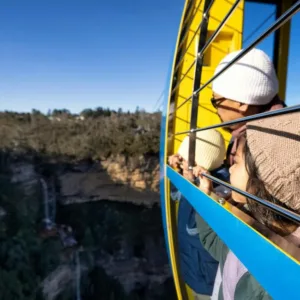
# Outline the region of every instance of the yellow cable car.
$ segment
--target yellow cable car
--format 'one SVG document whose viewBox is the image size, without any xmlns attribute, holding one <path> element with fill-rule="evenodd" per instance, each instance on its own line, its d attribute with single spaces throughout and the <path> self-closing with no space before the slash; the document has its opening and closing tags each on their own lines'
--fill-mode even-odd
<svg viewBox="0 0 300 300">
<path fill-rule="evenodd" d="M 199 214 L 204 218 L 274 299 L 300 299 L 300 290 L 296 288 L 300 272 L 299 260 L 292 256 L 289 251 L 261 234 L 241 218 L 234 214 L 230 207 L 219 204 L 203 193 L 167 165 L 167 156 L 177 152 L 180 144 L 186 135 L 193 133 L 196 128 L 208 129 L 218 127 L 228 145 L 231 137 L 229 133 L 222 130 L 215 110 L 210 101 L 212 95 L 211 84 L 216 77 L 214 73 L 216 67 L 223 57 L 233 51 L 242 49 L 244 15 L 245 11 L 245 0 L 186 0 L 184 7 L 175 49 L 173 62 L 170 70 L 164 102 L 161 135 L 160 164 L 161 168 L 160 179 L 162 214 L 167 248 L 178 299 L 194 299 L 190 289 L 182 279 L 178 258 L 177 227 L 177 204 L 170 200 L 170 181 L 174 184 L 185 196 Z M 285 99 L 290 28 L 290 19 L 300 10 L 300 1 L 285 0 L 283 1 L 269 0 L 250 2 L 271 3 L 276 6 L 276 21 L 257 39 L 241 52 L 240 58 L 262 41 L 267 36 L 275 31 L 274 46 L 274 63 L 279 80 L 279 95 L 281 99 Z M 252 255 L 257 255 L 256 249 L 260 249 L 260 260 L 255 265 L 251 259 Z M 282 278 L 281 272 L 284 267 L 290 275 Z M 219 225 L 217 220 L 221 218 L 227 225 L 225 228 Z M 288 111 L 299 111 L 299 105 L 288 109 Z M 195 199 L 200 197 L 202 202 L 201 207 Z M 263 262 L 265 266 L 263 271 L 259 262 Z M 280 262 L 276 265 L 272 264 L 275 260 Z M 273 274 L 270 279 L 266 272 Z M 253 242 L 258 246 L 253 250 Z M 192 150 L 189 155 L 194 155 Z M 225 229 L 230 227 L 230 231 Z"/>
</svg>

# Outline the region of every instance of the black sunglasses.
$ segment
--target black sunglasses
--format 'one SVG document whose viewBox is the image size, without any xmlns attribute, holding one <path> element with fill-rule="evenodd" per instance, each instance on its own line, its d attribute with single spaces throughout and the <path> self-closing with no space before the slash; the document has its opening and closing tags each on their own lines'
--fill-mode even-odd
<svg viewBox="0 0 300 300">
<path fill-rule="evenodd" d="M 215 99 L 217 98 L 212 97 L 211 99 L 211 103 L 216 110 L 221 103 L 222 102 L 227 99 L 225 97 L 219 98 Z"/>
</svg>

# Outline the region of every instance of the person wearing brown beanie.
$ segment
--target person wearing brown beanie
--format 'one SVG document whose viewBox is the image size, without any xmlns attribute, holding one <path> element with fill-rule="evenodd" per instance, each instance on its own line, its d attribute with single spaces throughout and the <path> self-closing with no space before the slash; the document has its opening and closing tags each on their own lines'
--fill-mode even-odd
<svg viewBox="0 0 300 300">
<path fill-rule="evenodd" d="M 233 164 L 230 169 L 230 182 L 232 186 L 248 192 L 261 198 L 300 214 L 300 111 L 288 114 L 258 120 L 247 123 L 245 134 L 240 138 Z M 207 251 L 220 263 L 221 277 L 222 282 L 218 288 L 217 295 L 210 298 L 219 300 L 228 299 L 232 300 L 255 299 L 271 299 L 270 295 L 265 291 L 242 263 L 202 218 L 197 213 L 196 220 L 200 240 Z M 297 224 L 236 192 L 232 192 L 232 197 L 236 202 L 247 204 L 250 213 L 254 219 L 285 239 L 300 244 L 300 229 Z M 209 172 L 203 167 L 199 166 L 194 168 L 194 175 L 200 178 L 200 189 L 217 199 L 213 193 L 211 181 L 202 175 Z"/>
</svg>

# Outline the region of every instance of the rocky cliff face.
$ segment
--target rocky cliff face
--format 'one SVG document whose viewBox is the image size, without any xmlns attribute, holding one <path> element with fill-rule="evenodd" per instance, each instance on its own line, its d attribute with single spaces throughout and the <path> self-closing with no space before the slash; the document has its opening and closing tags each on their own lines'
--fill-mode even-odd
<svg viewBox="0 0 300 300">
<path fill-rule="evenodd" d="M 39 216 L 34 220 L 30 220 L 32 224 L 45 220 L 45 213 L 49 214 L 51 220 L 55 225 L 66 224 L 72 228 L 77 245 L 74 249 L 64 249 L 63 245 L 59 246 L 59 235 L 52 235 L 52 246 L 47 246 L 51 254 L 60 259 L 51 267 L 41 283 L 44 299 L 69 299 L 73 299 L 75 289 L 89 299 L 97 296 L 96 291 L 100 281 L 108 282 L 101 289 L 101 299 L 109 299 L 113 297 L 117 299 L 164 299 L 173 292 L 170 270 L 168 264 L 163 235 L 160 210 L 158 206 L 159 200 L 158 186 L 159 182 L 159 172 L 158 159 L 154 157 L 146 157 L 142 156 L 137 159 L 115 156 L 103 161 L 94 162 L 62 163 L 53 161 L 39 164 L 30 160 L 18 160 L 10 163 L 11 179 L 12 183 L 21 187 L 25 194 L 30 200 L 37 196 L 38 190 Z M 81 266 L 81 281 L 74 275 L 78 269 L 78 263 L 74 259 L 77 252 Z M 115 293 L 119 288 L 124 292 L 125 297 Z M 2 216 L 7 212 L 1 206 Z M 92 285 L 93 289 L 87 288 Z M 99 274 L 98 268 L 102 270 Z"/>
<path fill-rule="evenodd" d="M 40 176 L 36 171 L 33 163 L 24 161 L 19 161 L 14 163 L 10 164 L 9 168 L 11 172 L 11 182 L 14 183 L 19 184 L 21 185 L 24 192 L 29 196 L 32 192 L 32 188 L 38 183 Z"/>
<path fill-rule="evenodd" d="M 72 166 L 70 170 L 65 172 L 60 175 L 61 197 L 62 204 L 79 203 L 88 201 L 111 200 L 145 205 L 150 207 L 154 204 L 159 202 L 158 186 L 159 184 L 159 167 L 157 157 L 147 159 L 142 156 L 138 159 L 127 159 L 123 156 L 115 156 L 103 161 L 91 164 L 82 163 Z"/>
<path fill-rule="evenodd" d="M 154 204 L 159 203 L 159 166 L 157 157 L 151 157 L 147 158 L 142 156 L 137 159 L 131 158 L 127 159 L 123 156 L 118 155 L 102 161 L 92 162 L 81 162 L 67 165 L 62 165 L 58 162 L 53 161 L 51 167 L 55 169 L 54 173 L 59 181 L 60 193 L 60 200 L 63 205 L 93 201 L 106 200 L 110 200 L 145 205 L 150 207 Z M 34 163 L 22 161 L 11 164 L 10 168 L 13 174 L 12 182 L 18 183 L 22 183 L 23 187 L 27 189 L 34 184 L 36 184 L 41 175 L 36 171 Z"/>
</svg>

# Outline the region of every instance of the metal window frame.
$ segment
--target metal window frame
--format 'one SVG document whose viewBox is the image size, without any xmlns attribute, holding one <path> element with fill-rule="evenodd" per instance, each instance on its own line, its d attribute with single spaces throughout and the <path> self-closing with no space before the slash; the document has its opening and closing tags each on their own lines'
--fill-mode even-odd
<svg viewBox="0 0 300 300">
<path fill-rule="evenodd" d="M 284 13 L 263 33 L 247 47 L 243 50 L 229 63 L 220 71 L 212 77 L 204 84 L 200 87 L 203 63 L 203 54 L 221 30 L 230 16 L 238 5 L 241 0 L 237 0 L 231 8 L 214 33 L 205 44 L 205 41 L 207 33 L 208 17 L 205 12 L 201 24 L 201 32 L 203 31 L 199 41 L 197 57 L 182 79 L 180 80 L 172 90 L 171 95 L 172 97 L 173 92 L 180 84 L 192 66 L 196 63 L 194 81 L 193 94 L 183 101 L 179 106 L 175 108 L 174 113 L 192 98 L 190 130 L 174 133 L 173 137 L 179 135 L 186 134 L 190 134 L 189 145 L 189 170 L 192 171 L 192 169 L 195 164 L 195 150 L 196 132 L 244 123 L 259 119 L 300 111 L 300 105 L 297 105 L 277 110 L 261 113 L 236 120 L 222 123 L 201 128 L 196 128 L 198 115 L 199 93 L 217 78 L 245 55 L 259 43 L 272 33 L 278 29 L 292 18 L 300 9 L 300 1 L 298 1 Z M 202 175 L 213 181 L 229 188 L 259 203 L 299 224 L 300 224 L 300 215 L 251 194 L 238 189 L 212 176 L 205 174 Z M 205 11 L 209 10 L 211 8 L 213 1 L 211 1 Z"/>
<path fill-rule="evenodd" d="M 274 32 L 291 19 L 300 9 L 300 1 L 298 1 L 284 13 L 263 33 L 247 47 L 243 50 L 229 63 L 221 70 L 211 78 L 197 90 L 177 107 L 178 110 L 181 107 L 190 100 L 191 100 L 194 94 L 198 94 L 199 93 L 223 73 L 230 67 L 244 56 L 258 44 L 262 41 L 268 36 L 272 33 Z"/>
</svg>

